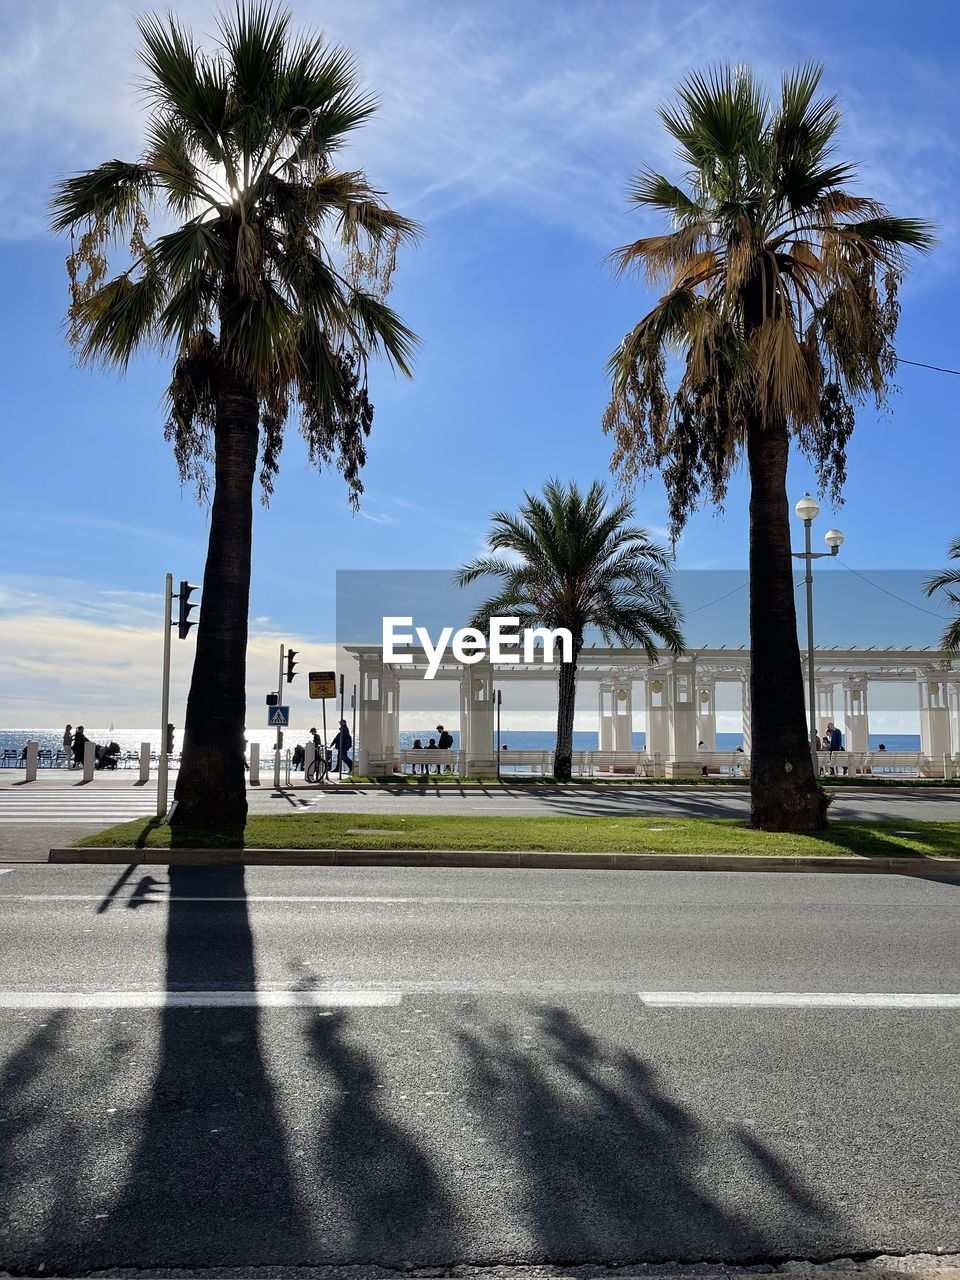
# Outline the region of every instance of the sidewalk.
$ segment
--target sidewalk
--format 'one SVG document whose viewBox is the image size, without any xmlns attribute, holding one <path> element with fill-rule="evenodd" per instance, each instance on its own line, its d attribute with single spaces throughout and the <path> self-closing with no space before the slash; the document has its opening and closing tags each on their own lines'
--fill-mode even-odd
<svg viewBox="0 0 960 1280">
<path fill-rule="evenodd" d="M 438 782 L 426 779 L 415 785 L 398 777 L 396 781 L 352 781 L 349 775 L 325 784 L 308 784 L 301 774 L 292 774 L 290 784 L 281 777 L 281 790 L 319 794 L 370 793 L 383 792 L 412 796 L 455 796 L 462 793 L 499 795 L 571 792 L 576 794 L 598 790 L 608 794 L 638 793 L 659 794 L 742 795 L 749 791 L 749 779 L 730 782 L 655 782 L 642 778 L 629 781 L 597 778 L 567 783 L 553 783 L 538 778 L 453 782 Z M 97 771 L 90 782 L 84 783 L 81 770 L 49 769 L 38 770 L 36 782 L 26 783 L 23 769 L 0 769 L 0 791 L 16 787 L 27 790 L 55 787 L 143 789 L 155 793 L 157 782 L 155 770 L 146 783 L 139 782 L 138 770 Z M 905 780 L 845 786 L 842 780 L 830 784 L 830 794 L 853 794 L 864 797 L 903 794 L 910 791 L 940 799 L 960 798 L 960 786 L 925 785 Z M 261 770 L 259 783 L 247 783 L 247 790 L 255 794 L 273 790 L 273 772 Z M 175 787 L 177 772 L 171 771 L 169 781 L 171 793 Z"/>
</svg>

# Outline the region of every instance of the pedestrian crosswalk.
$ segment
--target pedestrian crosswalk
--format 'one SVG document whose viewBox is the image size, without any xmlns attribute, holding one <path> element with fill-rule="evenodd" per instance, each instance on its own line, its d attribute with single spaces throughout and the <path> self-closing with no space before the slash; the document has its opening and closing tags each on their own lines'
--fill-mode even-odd
<svg viewBox="0 0 960 1280">
<path fill-rule="evenodd" d="M 36 825 L 83 824 L 105 826 L 152 815 L 156 808 L 156 791 L 148 787 L 118 790 L 113 787 L 97 791 L 68 785 L 60 786 L 45 785 L 37 788 L 5 788 L 0 791 L 0 824 Z"/>
</svg>

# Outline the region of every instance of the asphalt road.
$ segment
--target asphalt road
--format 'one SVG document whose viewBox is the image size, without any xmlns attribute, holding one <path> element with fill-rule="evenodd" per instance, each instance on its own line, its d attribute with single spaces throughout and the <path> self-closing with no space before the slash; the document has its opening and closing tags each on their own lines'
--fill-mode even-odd
<svg viewBox="0 0 960 1280">
<path fill-rule="evenodd" d="M 960 884 L 902 877 L 399 869 L 129 869 L 18 865 L 0 873 L 0 1270 L 59 1273 L 117 1266 L 338 1265 L 431 1266 L 800 1258 L 960 1249 L 957 1049 L 960 1014 Z M 771 1006 L 753 1007 L 744 993 L 764 993 Z"/>
</svg>

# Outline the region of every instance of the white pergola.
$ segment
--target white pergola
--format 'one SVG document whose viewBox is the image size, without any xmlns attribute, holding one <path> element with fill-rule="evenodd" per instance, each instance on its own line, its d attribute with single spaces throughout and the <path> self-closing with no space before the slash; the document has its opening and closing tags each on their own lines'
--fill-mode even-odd
<svg viewBox="0 0 960 1280">
<path fill-rule="evenodd" d="M 599 752 L 631 753 L 635 707 L 642 704 L 645 710 L 646 752 L 665 761 L 667 777 L 701 772 L 698 751 L 716 752 L 717 686 L 726 683 L 740 687 L 745 754 L 750 753 L 749 650 L 702 647 L 677 657 L 662 651 L 652 663 L 642 652 L 626 648 L 590 647 L 582 651 L 577 672 L 581 698 L 586 684 L 594 684 L 599 703 Z M 830 720 L 842 728 L 848 753 L 869 752 L 870 685 L 875 682 L 912 684 L 917 690 L 922 756 L 933 772 L 948 775 L 952 756 L 960 756 L 960 664 L 944 652 L 928 649 L 833 648 L 815 650 L 817 723 L 820 730 Z M 404 682 L 423 680 L 428 658 L 422 647 L 398 649 L 410 662 L 384 661 L 380 645 L 357 644 L 344 647 L 359 665 L 357 757 L 360 772 L 391 772 L 399 756 L 400 688 Z M 494 730 L 495 689 L 516 681 L 556 682 L 557 666 L 543 663 L 459 663 L 448 651 L 434 679 L 459 683 L 460 747 L 469 773 L 488 773 L 495 769 Z"/>
</svg>

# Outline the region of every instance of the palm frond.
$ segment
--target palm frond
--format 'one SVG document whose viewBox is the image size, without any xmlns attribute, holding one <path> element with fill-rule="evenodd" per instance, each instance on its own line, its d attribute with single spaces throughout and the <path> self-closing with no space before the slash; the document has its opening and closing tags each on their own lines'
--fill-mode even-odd
<svg viewBox="0 0 960 1280">
<path fill-rule="evenodd" d="M 82 333 L 81 358 L 114 365 L 125 370 L 133 355 L 153 340 L 164 299 L 164 287 L 162 279 L 156 272 L 148 271 L 135 280 L 124 274 L 104 286 L 82 306 L 78 320 Z"/>
<path fill-rule="evenodd" d="M 69 231 L 87 220 L 108 222 L 120 235 L 129 230 L 144 201 L 150 198 L 157 189 L 157 176 L 151 168 L 143 164 L 111 160 L 93 169 L 63 180 L 57 185 L 51 204 L 51 229 L 58 233 Z"/>
<path fill-rule="evenodd" d="M 374 352 L 383 352 L 394 366 L 406 376 L 412 376 L 412 363 L 419 341 L 416 334 L 402 322 L 396 311 L 376 297 L 361 290 L 354 290 L 350 296 L 348 307 L 354 328 L 364 349 Z"/>
</svg>

